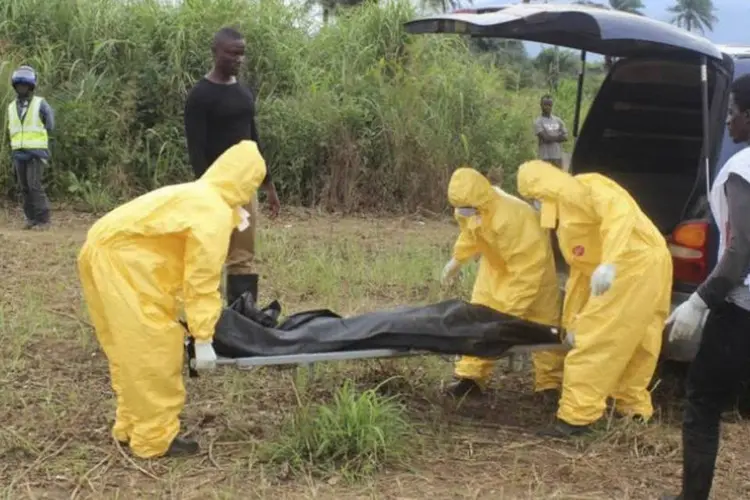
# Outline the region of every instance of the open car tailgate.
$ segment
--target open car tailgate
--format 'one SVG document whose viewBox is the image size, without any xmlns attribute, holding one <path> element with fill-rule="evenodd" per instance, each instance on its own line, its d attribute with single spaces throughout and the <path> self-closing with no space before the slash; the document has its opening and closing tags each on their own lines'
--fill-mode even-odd
<svg viewBox="0 0 750 500">
<path fill-rule="evenodd" d="M 628 57 L 637 55 L 696 54 L 721 60 L 722 56 L 718 47 L 708 40 L 666 23 L 641 16 L 608 9 L 573 4 L 567 5 L 541 4 L 512 4 L 478 8 L 484 13 L 471 13 L 463 12 L 440 14 L 410 21 L 405 24 L 407 32 L 415 34 L 443 33 L 522 40 L 562 46 L 615 57 Z"/>
</svg>

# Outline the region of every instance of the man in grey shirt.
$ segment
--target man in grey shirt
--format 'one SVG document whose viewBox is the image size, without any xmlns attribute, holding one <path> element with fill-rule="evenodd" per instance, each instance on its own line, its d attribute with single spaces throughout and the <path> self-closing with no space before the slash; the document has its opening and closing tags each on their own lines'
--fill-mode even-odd
<svg viewBox="0 0 750 500">
<path fill-rule="evenodd" d="M 718 174 L 712 187 L 710 197 L 711 210 L 720 232 L 719 260 L 711 274 L 690 298 L 676 309 L 667 322 L 672 324 L 669 340 L 688 338 L 699 327 L 704 314 L 708 311 L 698 352 L 690 367 L 687 382 L 687 400 L 683 420 L 683 468 L 682 491 L 679 496 L 663 495 L 662 500 L 707 500 L 711 489 L 718 449 L 721 412 L 731 403 L 750 373 L 750 216 L 750 147 L 745 147 L 729 159 Z M 736 80 L 732 85 L 727 123 L 728 131 L 735 143 L 750 143 L 750 74 Z"/>
<path fill-rule="evenodd" d="M 541 98 L 541 108 L 542 114 L 534 122 L 534 132 L 538 139 L 538 158 L 562 168 L 563 164 L 562 160 L 563 154 L 561 143 L 567 141 L 567 131 L 564 122 L 558 117 L 552 114 L 553 100 L 551 96 L 546 95 Z"/>
</svg>

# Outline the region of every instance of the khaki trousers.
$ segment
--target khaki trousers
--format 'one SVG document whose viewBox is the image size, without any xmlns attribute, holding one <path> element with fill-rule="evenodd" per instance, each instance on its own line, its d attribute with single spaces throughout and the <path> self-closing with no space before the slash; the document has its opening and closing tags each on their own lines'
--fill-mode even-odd
<svg viewBox="0 0 750 500">
<path fill-rule="evenodd" d="M 226 303 L 227 294 L 227 275 L 237 275 L 252 274 L 252 266 L 254 258 L 254 253 L 256 229 L 258 217 L 258 202 L 256 194 L 251 201 L 252 202 L 242 207 L 250 214 L 249 221 L 249 227 L 241 232 L 235 229 L 232 233 L 229 244 L 228 254 L 222 272 L 219 292 Z M 178 300 L 178 318 L 186 322 L 186 317 L 182 300 Z"/>
<path fill-rule="evenodd" d="M 258 201 L 256 195 L 249 203 L 243 207 L 250 215 L 248 228 L 241 232 L 235 229 L 232 234 L 230 239 L 228 255 L 225 265 L 225 272 L 230 275 L 243 275 L 253 273 L 253 263 L 254 259 L 256 230 L 258 215 Z"/>
<path fill-rule="evenodd" d="M 231 235 L 227 259 L 224 266 L 220 291 L 223 299 L 226 300 L 227 294 L 227 275 L 236 275 L 253 274 L 252 265 L 254 260 L 256 228 L 258 217 L 258 202 L 256 194 L 251 201 L 252 202 L 242 207 L 250 214 L 249 221 L 249 227 L 241 232 L 235 229 Z"/>
</svg>

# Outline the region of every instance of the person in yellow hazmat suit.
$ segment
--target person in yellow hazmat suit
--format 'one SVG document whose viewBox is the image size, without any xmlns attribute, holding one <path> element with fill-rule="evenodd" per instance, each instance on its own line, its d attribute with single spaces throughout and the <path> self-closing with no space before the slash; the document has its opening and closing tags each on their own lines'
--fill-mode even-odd
<svg viewBox="0 0 750 500">
<path fill-rule="evenodd" d="M 460 234 L 455 244 L 452 257 L 443 270 L 442 280 L 444 284 L 451 280 L 464 264 L 480 255 L 479 268 L 470 302 L 483 305 L 503 313 L 555 327 L 559 326 L 561 297 L 548 232 L 540 227 L 537 213 L 529 204 L 491 185 L 488 179 L 474 169 L 462 167 L 453 172 L 448 189 L 449 202 L 455 208 Z M 457 363 L 455 369 L 456 381 L 449 386 L 449 391 L 457 396 L 477 394 L 483 390 L 492 375 L 494 360 L 463 355 Z M 533 355 L 536 376 L 535 391 L 550 394 L 556 393 L 562 382 L 563 352 L 540 352 Z"/>
<path fill-rule="evenodd" d="M 620 415 L 647 420 L 654 414 L 648 387 L 656 367 L 661 347 L 664 323 L 670 308 L 672 280 L 672 260 L 665 239 L 625 189 L 605 176 L 593 173 L 572 175 L 544 161 L 534 160 L 521 165 L 517 174 L 518 190 L 521 196 L 540 204 L 540 219 L 543 227 L 556 229 L 561 251 L 570 268 L 563 310 L 562 324 L 573 347 L 565 357 L 562 392 L 555 424 L 541 433 L 548 436 L 565 437 L 585 433 L 603 415 L 609 395 L 615 400 L 615 409 Z"/>
<path fill-rule="evenodd" d="M 266 175 L 266 165 L 254 142 L 245 140 L 231 147 L 217 159 L 200 179 L 187 183 L 162 187 L 121 205 L 98 220 L 90 229 L 78 259 L 78 269 L 84 296 L 97 337 L 109 362 L 111 381 L 117 404 L 113 435 L 121 444 L 129 446 L 134 455 L 144 458 L 193 454 L 198 452 L 198 443 L 179 437 L 179 415 L 186 399 L 182 376 L 185 330 L 178 321 L 178 300 L 182 301 L 190 332 L 195 340 L 195 370 L 215 368 L 216 355 L 211 344 L 215 325 L 221 312 L 220 279 L 232 231 L 246 227 L 248 214 L 241 210 L 255 194 Z"/>
</svg>

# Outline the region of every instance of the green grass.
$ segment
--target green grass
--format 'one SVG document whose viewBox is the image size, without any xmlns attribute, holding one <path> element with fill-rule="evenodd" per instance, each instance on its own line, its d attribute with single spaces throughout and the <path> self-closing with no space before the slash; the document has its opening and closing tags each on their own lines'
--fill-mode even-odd
<svg viewBox="0 0 750 500">
<path fill-rule="evenodd" d="M 415 437 L 403 405 L 396 401 L 396 396 L 385 397 L 377 393 L 379 387 L 358 391 L 350 381 L 346 381 L 333 395 L 333 401 L 329 403 L 315 403 L 299 399 L 297 408 L 283 429 L 278 442 L 271 445 L 268 450 L 270 461 L 288 464 L 298 471 L 311 471 L 329 476 L 335 474 L 350 479 L 356 479 L 382 470 L 386 466 L 404 459 L 410 440 Z"/>
<path fill-rule="evenodd" d="M 511 188 L 516 167 L 536 154 L 532 125 L 545 86 L 508 84 L 510 74 L 522 70 L 509 63 L 498 66 L 472 52 L 465 39 L 452 36 L 409 36 L 402 23 L 418 15 L 406 0 L 354 9 L 317 31 L 307 11 L 273 0 L 193 0 L 174 5 L 153 0 L 7 0 L 0 9 L 0 81 L 7 82 L 18 64 L 32 64 L 39 74 L 38 94 L 47 98 L 56 111 L 57 126 L 49 181 L 55 199 L 75 202 L 79 208 L 100 211 L 144 191 L 191 178 L 183 134 L 183 107 L 187 91 L 210 67 L 210 40 L 215 30 L 228 23 L 239 28 L 247 39 L 248 49 L 243 78 L 258 94 L 258 122 L 264 152 L 285 203 L 316 205 L 335 210 L 438 211 L 446 209 L 445 188 L 451 171 L 464 162 L 483 170 L 502 165 L 508 172 L 506 186 Z M 557 91 L 557 112 L 572 128 L 576 82 L 568 76 Z M 0 188 L 7 192 L 15 182 L 6 143 L 0 140 Z M 0 88 L 0 120 L 4 120 L 12 89 L 4 83 Z M 594 77 L 586 93 L 585 111 L 599 77 Z"/>
</svg>

